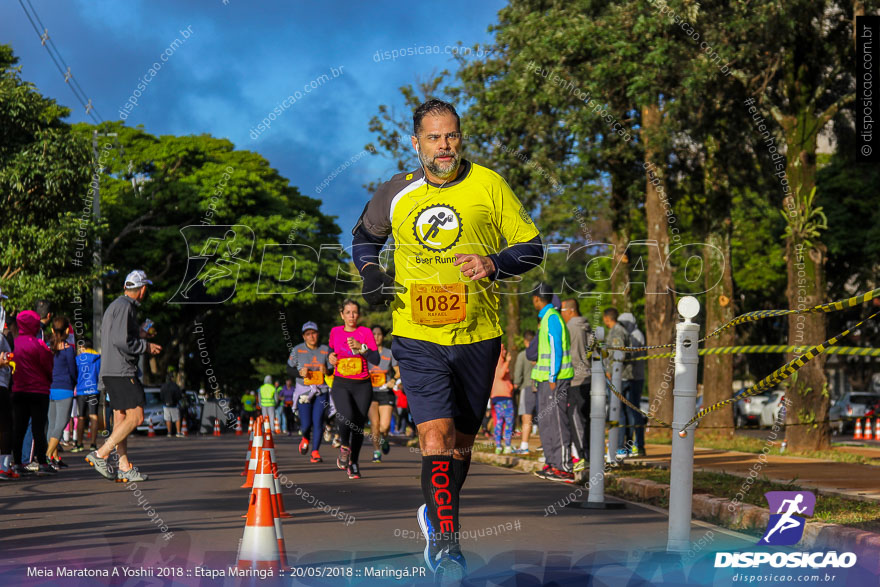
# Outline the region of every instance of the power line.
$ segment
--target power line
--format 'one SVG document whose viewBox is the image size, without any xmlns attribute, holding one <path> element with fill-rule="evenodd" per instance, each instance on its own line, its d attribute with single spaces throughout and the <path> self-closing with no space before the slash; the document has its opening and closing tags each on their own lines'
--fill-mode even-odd
<svg viewBox="0 0 880 587">
<path fill-rule="evenodd" d="M 44 27 L 35 9 L 29 0 L 27 2 L 33 14 L 33 18 L 22 0 L 18 1 L 40 40 L 41 44 L 46 50 L 56 67 L 64 78 L 65 82 L 87 113 L 97 125 L 104 121 L 72 73 L 48 33 L 48 29 Z M 35 17 L 37 22 L 33 21 Z"/>
<path fill-rule="evenodd" d="M 71 72 L 71 68 L 66 63 L 55 45 L 53 40 L 47 34 L 47 39 L 66 71 L 65 76 L 65 81 L 72 81 L 82 96 L 86 96 L 86 92 L 82 88 L 75 77 L 74 78 Z M 48 30 L 41 21 L 31 1 L 32 0 L 26 0 L 29 7 L 41 29 L 45 31 Z M 97 112 L 96 108 L 92 106 L 99 118 L 103 119 Z"/>
</svg>

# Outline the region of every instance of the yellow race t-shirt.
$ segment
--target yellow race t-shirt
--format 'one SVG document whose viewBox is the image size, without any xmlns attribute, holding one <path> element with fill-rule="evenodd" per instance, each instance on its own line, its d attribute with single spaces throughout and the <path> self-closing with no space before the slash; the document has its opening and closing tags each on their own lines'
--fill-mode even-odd
<svg viewBox="0 0 880 587">
<path fill-rule="evenodd" d="M 501 176 L 485 167 L 463 160 L 461 173 L 455 180 L 440 187 L 426 181 L 422 170 L 398 174 L 379 188 L 365 209 L 360 221 L 369 234 L 379 237 L 393 236 L 395 283 L 406 290 L 397 294 L 392 305 L 394 335 L 446 345 L 467 344 L 501 336 L 502 330 L 500 324 L 498 286 L 487 278 L 471 282 L 453 263 L 456 253 L 488 255 L 499 252 L 509 246 L 531 240 L 539 234 L 529 214 Z"/>
</svg>

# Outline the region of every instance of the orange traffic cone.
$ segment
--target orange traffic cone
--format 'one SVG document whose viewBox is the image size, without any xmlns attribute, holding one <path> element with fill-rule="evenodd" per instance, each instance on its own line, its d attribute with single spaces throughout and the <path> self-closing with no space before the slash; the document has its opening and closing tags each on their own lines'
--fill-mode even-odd
<svg viewBox="0 0 880 587">
<path fill-rule="evenodd" d="M 156 436 L 153 425 L 152 420 L 149 421 L 148 432 L 148 437 L 152 437 L 151 438 Z"/>
<path fill-rule="evenodd" d="M 879 417 L 875 419 L 875 425 L 874 436 L 875 440 L 880 440 L 880 417 Z"/>
<path fill-rule="evenodd" d="M 246 465 L 244 469 L 240 474 L 242 476 L 247 475 L 251 454 L 253 444 L 254 432 L 252 431 L 255 429 L 251 426 L 251 422 L 249 422 L 249 442 L 248 447 L 246 453 Z"/>
<path fill-rule="evenodd" d="M 271 496 L 271 489 L 267 486 L 268 482 L 264 468 L 267 462 L 267 455 L 260 459 L 259 472 L 256 476 L 257 480 L 250 495 L 246 524 L 243 536 L 239 546 L 237 565 L 239 569 L 270 569 L 278 570 L 285 564 L 281 559 L 283 551 L 283 537 L 280 533 L 280 521 L 276 518 Z"/>
<path fill-rule="evenodd" d="M 275 473 L 273 476 L 275 487 L 277 506 L 280 518 L 289 518 L 293 516 L 290 513 L 286 512 L 283 501 L 282 489 L 281 485 L 280 480 L 277 474 L 277 468 L 276 466 Z"/>
<path fill-rule="evenodd" d="M 273 477 L 274 489 L 273 496 L 279 513 L 279 517 L 287 518 L 292 516 L 285 511 L 282 499 L 280 482 L 278 479 L 278 471 L 277 462 L 275 459 L 275 454 L 274 441 L 271 432 L 266 434 L 263 440 L 263 451 L 268 452 L 270 460 Z"/>
<path fill-rule="evenodd" d="M 867 418 L 866 420 L 864 433 L 862 438 L 865 440 L 874 440 L 873 429 L 873 422 L 872 418 Z"/>
<path fill-rule="evenodd" d="M 281 433 L 280 425 L 280 421 L 277 415 L 274 419 L 274 432 L 276 435 L 280 435 Z"/>
<path fill-rule="evenodd" d="M 276 465 L 273 434 L 271 428 L 266 430 L 263 436 L 262 442 L 262 446 L 263 450 L 267 450 L 270 454 L 270 460 L 273 467 L 273 472 Z"/>
<path fill-rule="evenodd" d="M 219 422 L 219 418 L 215 418 L 213 436 L 221 436 L 221 432 Z"/>
<path fill-rule="evenodd" d="M 272 508 L 278 546 L 280 562 L 282 566 L 286 566 L 286 550 L 283 537 L 280 511 L 278 507 L 278 503 L 276 489 L 276 481 L 272 472 L 274 468 L 267 450 L 265 448 L 261 450 L 260 462 L 254 482 L 254 490 L 261 488 L 269 488 L 272 501 Z"/>
<path fill-rule="evenodd" d="M 855 440 L 859 440 L 863 439 L 862 431 L 861 420 L 859 417 L 856 421 L 853 439 Z"/>
<path fill-rule="evenodd" d="M 181 434 L 184 436 L 188 436 L 188 432 L 187 419 L 186 417 L 182 417 L 181 422 Z"/>
<path fill-rule="evenodd" d="M 258 426 L 252 443 L 252 447 L 249 460 L 247 475 L 247 479 L 241 488 L 251 488 L 252 486 L 258 463 L 257 463 L 263 444 L 264 437 L 259 432 L 259 426 Z"/>
<path fill-rule="evenodd" d="M 235 432 L 236 435 L 242 435 L 243 431 L 241 423 L 241 418 L 237 417 Z"/>
</svg>

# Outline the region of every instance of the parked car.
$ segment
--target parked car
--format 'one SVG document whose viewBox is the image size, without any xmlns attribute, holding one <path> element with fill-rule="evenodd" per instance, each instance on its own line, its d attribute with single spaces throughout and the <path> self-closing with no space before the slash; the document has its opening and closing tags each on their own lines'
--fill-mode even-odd
<svg viewBox="0 0 880 587">
<path fill-rule="evenodd" d="M 838 434 L 843 434 L 845 430 L 850 429 L 854 427 L 854 419 L 866 417 L 867 412 L 869 408 L 875 406 L 880 400 L 880 394 L 871 392 L 861 391 L 852 391 L 847 393 L 833 404 L 829 411 L 829 420 L 831 420 L 832 431 Z"/>
<path fill-rule="evenodd" d="M 204 404 L 204 399 L 199 396 L 198 392 L 191 390 L 185 390 L 183 393 L 182 404 L 185 404 L 190 423 L 191 426 L 195 422 L 200 422 L 202 405 Z"/>
<path fill-rule="evenodd" d="M 759 424 L 762 427 L 773 427 L 775 423 L 779 420 L 780 411 L 785 397 L 785 392 L 781 390 L 774 390 L 769 392 L 769 396 L 762 409 Z"/>
<path fill-rule="evenodd" d="M 738 400 L 734 405 L 733 409 L 736 427 L 741 428 L 749 424 L 760 425 L 761 415 L 764 407 L 771 398 L 771 393 L 768 389 L 768 391 Z"/>
<path fill-rule="evenodd" d="M 154 431 L 167 431 L 164 419 L 164 405 L 161 399 L 160 388 L 156 387 L 144 388 L 146 399 L 144 410 L 144 420 L 142 424 L 136 428 L 139 431 L 149 431 L 149 422 L 152 422 Z"/>
</svg>

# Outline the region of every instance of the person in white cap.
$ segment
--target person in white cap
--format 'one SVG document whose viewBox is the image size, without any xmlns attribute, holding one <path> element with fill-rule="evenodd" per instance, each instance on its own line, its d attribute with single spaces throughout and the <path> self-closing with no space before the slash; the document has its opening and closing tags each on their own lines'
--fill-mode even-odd
<svg viewBox="0 0 880 587">
<path fill-rule="evenodd" d="M 144 420 L 145 395 L 142 383 L 138 378 L 138 356 L 147 353 L 155 355 L 161 352 L 161 346 L 145 340 L 153 335 L 137 323 L 137 308 L 146 297 L 146 285 L 153 285 L 142 270 L 134 270 L 125 278 L 124 293 L 109 305 L 104 314 L 101 332 L 102 356 L 100 376 L 109 397 L 114 417 L 113 433 L 97 451 L 91 451 L 85 460 L 104 477 L 119 482 L 144 481 L 148 478 L 129 462 L 127 451 L 127 438 Z M 114 447 L 119 457 L 116 475 L 110 470 L 107 460 Z"/>
</svg>

